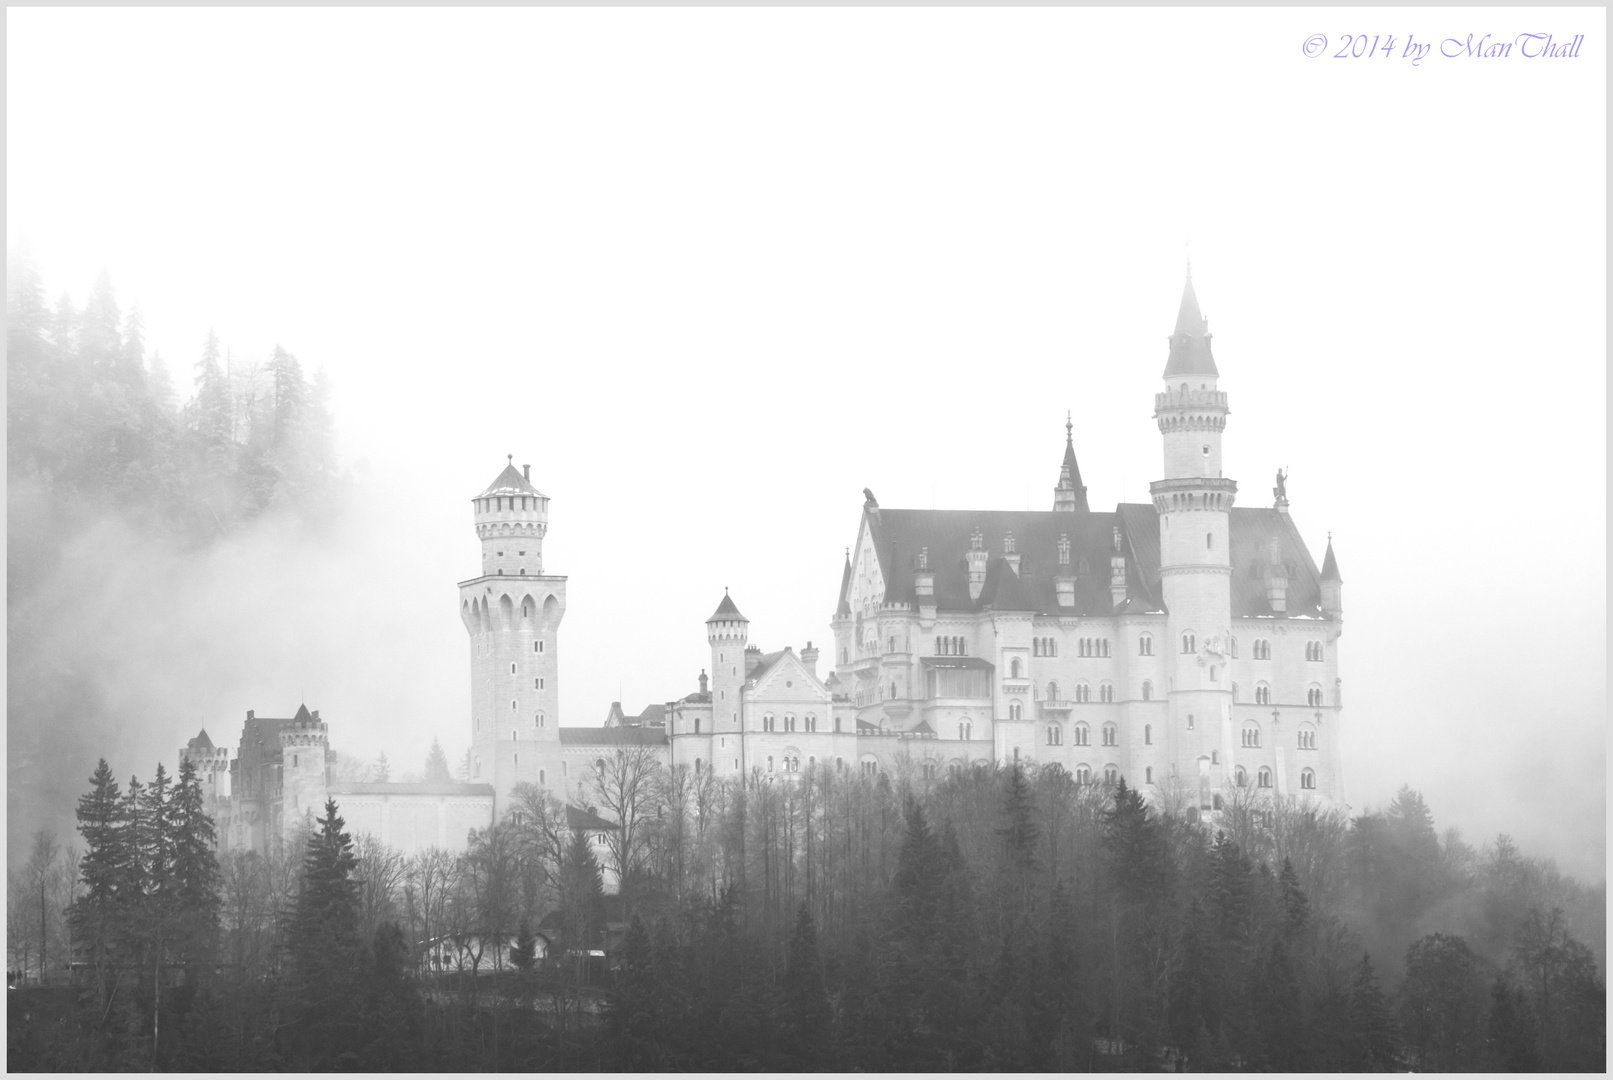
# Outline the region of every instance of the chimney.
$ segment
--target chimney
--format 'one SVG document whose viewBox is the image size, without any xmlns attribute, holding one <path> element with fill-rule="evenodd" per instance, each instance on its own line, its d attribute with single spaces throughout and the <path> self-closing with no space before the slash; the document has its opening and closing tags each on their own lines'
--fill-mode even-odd
<svg viewBox="0 0 1613 1080">
<path fill-rule="evenodd" d="M 745 669 L 747 679 L 751 673 L 760 663 L 762 656 L 762 652 L 758 645 L 747 645 L 745 652 Z"/>
<path fill-rule="evenodd" d="M 799 654 L 801 660 L 813 677 L 817 678 L 816 666 L 819 656 L 819 652 L 809 640 Z"/>
<path fill-rule="evenodd" d="M 1287 571 L 1282 562 L 1280 540 L 1275 536 L 1270 539 L 1268 551 L 1268 563 L 1265 574 L 1266 590 L 1269 606 L 1275 614 L 1286 614 Z"/>
<path fill-rule="evenodd" d="M 254 710 L 247 710 L 246 715 L 247 720 L 251 720 L 254 719 L 255 714 Z"/>
<path fill-rule="evenodd" d="M 524 464 L 523 469 L 524 479 L 528 482 L 530 482 L 530 464 Z"/>
<path fill-rule="evenodd" d="M 709 695 L 709 678 L 703 668 L 698 678 L 699 692 L 702 695 Z"/>
</svg>

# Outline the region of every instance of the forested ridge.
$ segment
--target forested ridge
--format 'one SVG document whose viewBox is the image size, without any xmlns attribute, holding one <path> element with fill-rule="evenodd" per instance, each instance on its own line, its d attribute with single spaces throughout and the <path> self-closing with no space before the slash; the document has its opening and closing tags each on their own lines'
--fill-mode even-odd
<svg viewBox="0 0 1613 1080">
<path fill-rule="evenodd" d="M 324 375 L 307 376 L 294 354 L 277 345 L 265 359 L 235 356 L 213 331 L 197 327 L 195 354 L 176 362 L 195 377 L 195 393 L 181 401 L 167 361 L 147 349 L 140 310 L 121 308 L 108 275 L 100 275 L 80 308 L 67 293 L 50 303 L 41 274 L 24 254 L 8 252 L 7 341 L 8 847 L 13 863 L 24 857 L 29 835 L 40 828 L 65 830 L 72 817 L 70 796 L 90 764 L 126 731 L 167 729 L 172 704 L 153 694 L 130 705 L 121 637 L 141 635 L 174 611 L 186 568 L 217 543 L 273 518 L 313 532 L 329 526 L 340 504 Z"/>
<path fill-rule="evenodd" d="M 13 906 L 20 936 L 37 916 L 77 961 L 73 983 L 11 992 L 12 1068 L 567 1070 L 1597 1070 L 1605 1058 L 1604 887 L 1586 888 L 1500 838 L 1478 850 L 1436 829 L 1421 796 L 1404 789 L 1388 807 L 1356 816 L 1250 796 L 1234 798 L 1212 826 L 1121 784 L 1079 784 L 1061 768 L 984 767 L 936 781 L 813 770 L 790 779 L 714 780 L 627 750 L 585 779 L 576 794 L 622 828 L 604 834 L 607 866 L 620 872 L 620 894 L 607 895 L 593 848 L 551 793 L 523 784 L 502 822 L 471 834 L 466 851 L 400 855 L 368 836 L 350 837 L 332 801 L 300 851 L 211 855 L 191 770 L 121 789 L 103 762 L 79 804 L 81 857 L 40 856 L 38 870 L 74 887 Z"/>
</svg>

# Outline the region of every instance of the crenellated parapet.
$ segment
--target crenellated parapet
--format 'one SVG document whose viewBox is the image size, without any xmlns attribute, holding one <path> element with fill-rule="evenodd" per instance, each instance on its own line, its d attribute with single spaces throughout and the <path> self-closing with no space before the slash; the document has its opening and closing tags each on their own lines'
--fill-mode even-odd
<svg viewBox="0 0 1613 1080">
<path fill-rule="evenodd" d="M 1150 490 L 1156 510 L 1161 514 L 1193 511 L 1226 512 L 1232 508 L 1237 490 L 1236 481 L 1219 477 L 1184 477 L 1151 482 Z"/>
</svg>

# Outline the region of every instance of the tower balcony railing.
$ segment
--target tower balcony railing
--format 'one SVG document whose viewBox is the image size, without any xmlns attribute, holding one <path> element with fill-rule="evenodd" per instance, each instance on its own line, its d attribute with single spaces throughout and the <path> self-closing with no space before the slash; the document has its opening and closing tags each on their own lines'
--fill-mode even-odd
<svg viewBox="0 0 1613 1080">
<path fill-rule="evenodd" d="M 1155 394 L 1156 412 L 1167 409 L 1184 408 L 1228 408 L 1228 394 L 1222 391 L 1196 390 L 1181 391 L 1179 388 Z"/>
<path fill-rule="evenodd" d="M 1044 699 L 1038 702 L 1042 715 L 1059 714 L 1067 714 L 1073 709 L 1074 701 L 1066 699 Z"/>
</svg>

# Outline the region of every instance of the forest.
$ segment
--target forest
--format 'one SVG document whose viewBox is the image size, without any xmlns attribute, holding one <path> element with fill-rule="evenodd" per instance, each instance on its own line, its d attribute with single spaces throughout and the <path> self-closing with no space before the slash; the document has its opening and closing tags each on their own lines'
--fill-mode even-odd
<svg viewBox="0 0 1613 1080">
<path fill-rule="evenodd" d="M 62 834 L 72 827 L 72 796 L 89 764 L 139 741 L 132 733 L 168 729 L 184 679 L 140 663 L 156 651 L 149 640 L 171 627 L 186 603 L 197 606 L 193 570 L 223 543 L 272 522 L 280 545 L 330 533 L 339 518 L 345 481 L 334 469 L 328 383 L 320 371 L 308 376 L 293 353 L 277 345 L 264 356 L 242 357 L 204 327 L 179 375 L 195 391 L 182 399 L 167 361 L 147 348 L 140 309 L 120 305 L 109 276 L 102 272 L 80 306 L 67 293 L 50 303 L 41 273 L 25 252 L 8 251 L 7 341 L 7 683 L 8 729 L 7 841 L 12 863 L 25 858 L 30 836 L 41 828 Z"/>
<path fill-rule="evenodd" d="M 523 784 L 501 822 L 469 834 L 464 851 L 403 854 L 348 832 L 333 801 L 299 851 L 217 853 L 191 765 L 121 787 L 103 761 L 78 803 L 79 839 L 67 853 L 46 833 L 11 886 L 11 956 L 47 976 L 11 991 L 11 1066 L 49 1070 L 875 1070 L 1512 1071 L 1601 1069 L 1605 1053 L 1605 886 L 1587 888 L 1500 838 L 1478 850 L 1436 826 L 1420 795 L 1405 789 L 1386 808 L 1357 816 L 1260 798 L 1234 799 L 1211 824 L 1120 784 L 1079 783 L 1061 768 L 982 767 L 936 780 L 824 770 L 722 781 L 665 766 L 642 748 L 596 764 L 580 793 L 606 822 L 601 854 L 548 791 Z"/>
<path fill-rule="evenodd" d="M 455 849 L 403 854 L 347 830 L 333 802 L 301 843 L 268 854 L 220 849 L 193 769 L 120 779 L 109 765 L 120 729 L 158 719 L 123 712 L 103 672 L 114 667 L 86 580 L 96 551 L 200 553 L 270 517 L 325 528 L 341 503 L 324 382 L 279 346 L 261 363 L 238 359 L 212 335 L 200 336 L 194 394 L 181 404 L 163 359 L 146 353 L 137 310 L 122 311 L 105 276 L 80 309 L 67 296 L 50 305 L 37 271 L 13 258 L 8 299 L 8 1065 L 17 1070 L 902 1070 L 1600 1070 L 1605 1062 L 1605 883 L 1581 884 L 1501 836 L 1476 846 L 1444 829 L 1415 791 L 1354 815 L 1241 791 L 1208 821 L 1191 820 L 1183 793 L 1078 781 L 1059 767 L 982 767 L 931 780 L 903 771 L 872 777 L 828 770 L 717 781 L 631 748 L 600 762 L 571 798 L 614 826 L 591 832 L 547 791 L 521 786 L 508 813 Z M 443 779 L 448 758 L 436 745 L 422 775 Z"/>
</svg>

